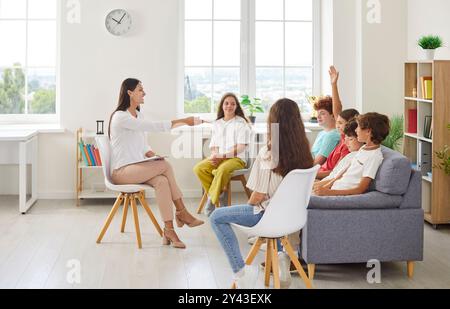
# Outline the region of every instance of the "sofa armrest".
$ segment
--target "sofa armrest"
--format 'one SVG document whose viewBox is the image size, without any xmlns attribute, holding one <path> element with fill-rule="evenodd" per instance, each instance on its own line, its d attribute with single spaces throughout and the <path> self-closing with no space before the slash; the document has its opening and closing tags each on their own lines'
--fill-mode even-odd
<svg viewBox="0 0 450 309">
<path fill-rule="evenodd" d="M 349 196 L 339 196 L 325 197 L 311 196 L 310 203 L 308 209 L 334 209 L 332 210 L 341 209 L 390 209 L 399 208 L 402 202 L 403 197 L 395 195 L 390 195 L 376 191 L 361 195 Z"/>
</svg>

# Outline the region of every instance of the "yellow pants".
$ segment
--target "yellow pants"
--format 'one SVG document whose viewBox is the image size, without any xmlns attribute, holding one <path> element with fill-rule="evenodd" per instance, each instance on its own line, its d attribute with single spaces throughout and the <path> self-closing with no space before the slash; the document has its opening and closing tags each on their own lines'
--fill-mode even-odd
<svg viewBox="0 0 450 309">
<path fill-rule="evenodd" d="M 218 166 L 212 165 L 208 158 L 197 164 L 194 168 L 194 172 L 199 179 L 204 189 L 208 194 L 213 204 L 217 205 L 219 201 L 219 198 L 224 188 L 228 185 L 231 180 L 231 177 L 234 171 L 239 170 L 245 168 L 246 164 L 242 159 L 238 158 L 232 158 L 224 161 Z"/>
</svg>

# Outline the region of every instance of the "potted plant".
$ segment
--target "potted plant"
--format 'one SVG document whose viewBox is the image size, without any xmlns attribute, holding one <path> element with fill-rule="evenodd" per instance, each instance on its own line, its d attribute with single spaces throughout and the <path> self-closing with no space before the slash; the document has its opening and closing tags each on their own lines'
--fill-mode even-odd
<svg viewBox="0 0 450 309">
<path fill-rule="evenodd" d="M 251 99 L 248 95 L 243 95 L 241 104 L 250 114 L 249 118 L 252 124 L 256 124 L 256 118 L 254 114 L 257 113 L 264 113 L 264 109 L 261 102 L 261 99 L 257 98 L 255 98 Z"/>
<path fill-rule="evenodd" d="M 434 168 L 444 171 L 446 175 L 450 176 L 450 147 L 446 145 L 442 151 L 437 151 L 436 154 L 437 158 L 441 161 L 438 164 L 434 165 Z M 447 127 L 450 131 L 450 124 L 449 123 Z"/>
<path fill-rule="evenodd" d="M 383 145 L 393 150 L 399 151 L 398 150 L 400 149 L 400 145 L 404 135 L 404 120 L 403 116 L 394 116 L 391 120 L 391 126 L 390 133 L 386 139 L 384 140 Z"/>
<path fill-rule="evenodd" d="M 429 35 L 427 36 L 423 36 L 419 39 L 418 44 L 421 48 L 425 50 L 427 59 L 430 60 L 434 60 L 435 52 L 436 49 L 443 47 L 443 41 L 441 37 L 439 36 Z"/>
</svg>

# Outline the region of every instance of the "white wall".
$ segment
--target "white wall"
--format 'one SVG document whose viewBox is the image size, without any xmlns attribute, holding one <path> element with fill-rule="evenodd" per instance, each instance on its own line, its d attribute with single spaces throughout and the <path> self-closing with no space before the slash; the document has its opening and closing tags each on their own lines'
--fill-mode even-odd
<svg viewBox="0 0 450 309">
<path fill-rule="evenodd" d="M 177 60 L 182 52 L 179 47 L 179 0 L 80 0 L 82 17 L 81 24 L 67 24 L 63 9 L 61 31 L 61 113 L 62 125 L 69 131 L 65 134 L 44 134 L 40 136 L 39 166 L 40 171 L 38 192 L 41 198 L 70 198 L 74 196 L 76 172 L 75 166 L 76 146 L 75 132 L 80 126 L 94 131 L 97 119 L 107 120 L 116 104 L 120 83 L 125 77 L 137 77 L 143 81 L 148 94 L 144 112 L 148 119 L 171 119 L 176 117 L 177 93 L 182 86 L 178 82 L 179 73 Z M 365 7 L 360 4 L 366 0 L 321 0 L 328 5 L 321 7 L 328 19 L 322 21 L 322 29 L 328 29 L 327 36 L 322 37 L 324 74 L 330 61 L 337 65 L 341 73 L 341 94 L 346 108 L 356 107 L 364 111 L 375 111 L 391 114 L 401 112 L 401 99 L 403 84 L 402 64 L 406 57 L 406 0 L 381 0 L 383 19 L 381 25 L 364 25 Z M 116 38 L 107 33 L 104 27 L 104 17 L 112 8 L 124 7 L 132 13 L 135 25 L 132 34 L 123 38 Z M 199 184 L 191 172 L 196 160 L 172 160 L 181 188 L 187 196 L 200 195 Z M 152 146 L 163 153 L 168 152 L 173 138 L 167 135 L 150 136 Z M 0 182 L 0 188 L 7 188 L 0 193 L 17 193 L 17 189 Z M 326 74 L 322 79 L 325 92 L 329 82 Z M 14 171 L 2 168 L 2 174 L 12 175 Z M 327 37 L 331 42 L 324 42 Z"/>
<path fill-rule="evenodd" d="M 424 59 L 424 54 L 421 48 L 417 44 L 417 40 L 423 35 L 433 34 L 442 36 L 444 41 L 445 47 L 437 50 L 436 55 L 436 59 L 450 59 L 450 20 L 449 16 L 450 8 L 450 1 L 446 0 L 408 0 L 408 58 L 412 60 L 420 59 Z"/>
<path fill-rule="evenodd" d="M 39 186 L 38 191 L 41 198 L 74 198 L 76 174 L 76 140 L 75 133 L 79 126 L 94 131 L 96 127 L 96 120 L 107 120 L 116 106 L 121 82 L 128 77 L 136 77 L 143 81 L 147 96 L 143 112 L 148 119 L 174 119 L 177 113 L 177 89 L 179 38 L 179 0 L 81 0 L 81 24 L 69 24 L 66 20 L 67 12 L 63 3 L 61 19 L 61 124 L 67 130 L 67 134 L 42 134 L 39 139 L 40 146 L 39 157 Z M 104 20 L 107 13 L 114 8 L 127 8 L 133 17 L 134 29 L 127 37 L 117 38 L 109 34 L 104 27 Z M 200 195 L 199 183 L 193 178 L 192 169 L 196 160 L 173 160 L 173 164 L 181 187 L 187 196 Z M 164 134 L 149 137 L 155 150 L 165 153 L 170 152 L 170 143 L 175 137 Z M 1 186 L 0 194 L 17 194 L 18 188 L 13 181 Z M 2 175 L 15 175 L 16 167 L 2 167 Z"/>
<path fill-rule="evenodd" d="M 323 39 L 325 48 L 322 50 L 323 72 L 322 80 L 324 93 L 330 93 L 330 89 L 327 69 L 330 64 L 334 64 L 341 73 L 339 88 L 344 108 L 355 108 L 363 112 L 369 112 L 374 111 L 391 115 L 402 114 L 403 64 L 406 59 L 407 15 L 406 0 L 380 0 L 381 23 L 370 24 L 367 20 L 367 15 L 370 11 L 367 0 L 322 0 L 322 15 Z"/>
<path fill-rule="evenodd" d="M 404 63 L 407 57 L 406 47 L 407 41 L 407 0 L 380 0 L 381 7 L 381 23 L 371 23 L 367 22 L 367 15 L 369 10 L 363 4 L 361 7 L 361 52 L 362 96 L 361 98 L 362 112 L 369 112 L 374 111 L 390 115 L 403 114 Z"/>
</svg>

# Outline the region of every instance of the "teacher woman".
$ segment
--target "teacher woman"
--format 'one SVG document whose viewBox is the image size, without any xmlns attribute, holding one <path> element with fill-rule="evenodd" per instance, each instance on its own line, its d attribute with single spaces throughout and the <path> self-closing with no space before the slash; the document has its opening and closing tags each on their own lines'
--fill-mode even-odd
<svg viewBox="0 0 450 309">
<path fill-rule="evenodd" d="M 169 162 L 165 160 L 141 162 L 146 159 L 155 156 L 154 151 L 147 145 L 146 132 L 166 132 L 177 126 L 185 125 L 194 126 L 200 121 L 193 117 L 178 120 L 154 122 L 145 120 L 140 112 L 140 105 L 144 103 L 145 92 L 142 83 L 136 79 L 127 79 L 122 83 L 118 106 L 111 116 L 109 130 L 112 152 L 111 165 L 113 182 L 118 185 L 135 184 L 148 184 L 156 190 L 156 198 L 164 224 L 163 245 L 171 245 L 175 248 L 185 249 L 186 245 L 180 240 L 174 229 L 173 204 L 176 209 L 176 221 L 179 228 L 187 225 L 192 228 L 204 224 L 204 222 L 193 217 L 186 208 L 182 198 L 182 194 L 176 182 L 173 170 Z"/>
</svg>

